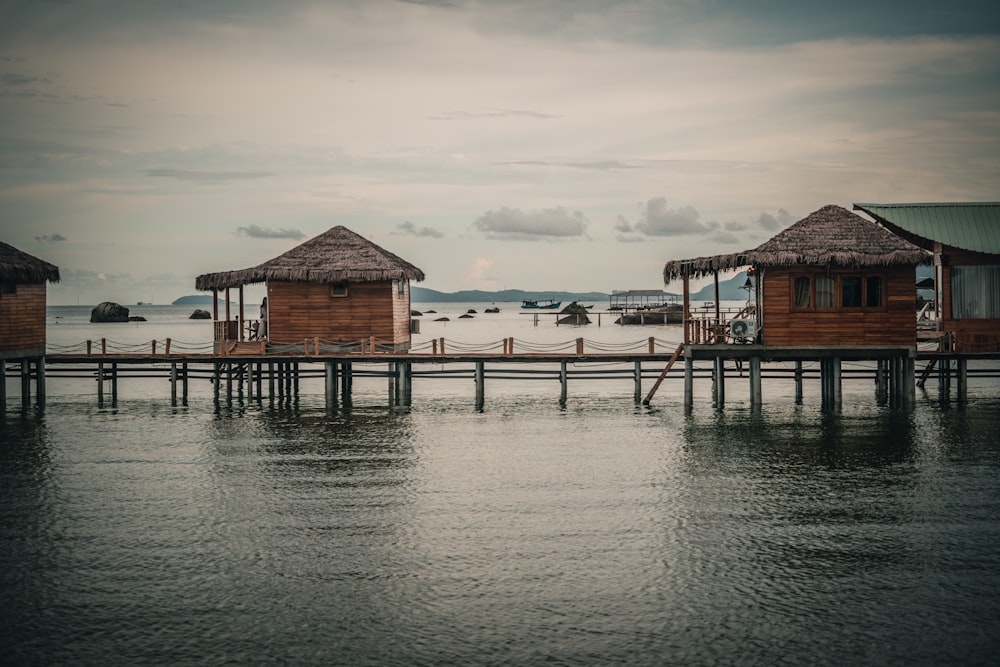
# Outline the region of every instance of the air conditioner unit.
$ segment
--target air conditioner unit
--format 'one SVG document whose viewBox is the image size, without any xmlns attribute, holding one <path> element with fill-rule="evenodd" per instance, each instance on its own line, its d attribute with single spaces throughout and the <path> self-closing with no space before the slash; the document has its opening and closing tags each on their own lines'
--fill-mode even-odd
<svg viewBox="0 0 1000 667">
<path fill-rule="evenodd" d="M 735 319 L 730 322 L 730 335 L 735 339 L 754 339 L 756 336 L 757 324 L 755 320 Z"/>
</svg>

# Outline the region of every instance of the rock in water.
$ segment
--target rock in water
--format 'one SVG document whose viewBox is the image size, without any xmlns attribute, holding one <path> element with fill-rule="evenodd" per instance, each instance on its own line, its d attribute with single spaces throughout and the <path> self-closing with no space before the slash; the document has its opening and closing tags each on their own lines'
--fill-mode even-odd
<svg viewBox="0 0 1000 667">
<path fill-rule="evenodd" d="M 195 309 L 191 315 L 190 315 L 189 319 L 211 319 L 212 315 L 207 311 L 200 309 Z"/>
<path fill-rule="evenodd" d="M 129 309 L 119 304 L 111 302 L 102 302 L 92 309 L 90 322 L 127 322 L 129 319 Z"/>
</svg>

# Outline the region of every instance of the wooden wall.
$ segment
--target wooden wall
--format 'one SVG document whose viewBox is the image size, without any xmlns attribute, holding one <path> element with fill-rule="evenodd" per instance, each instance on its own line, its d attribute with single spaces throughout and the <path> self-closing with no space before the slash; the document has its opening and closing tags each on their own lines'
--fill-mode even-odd
<svg viewBox="0 0 1000 667">
<path fill-rule="evenodd" d="M 762 280 L 762 336 L 764 344 L 771 346 L 877 346 L 916 346 L 915 267 L 895 267 L 866 273 L 870 275 L 882 275 L 886 308 L 882 310 L 793 310 L 793 279 L 809 271 L 809 267 L 764 269 Z M 855 270 L 830 270 L 829 275 L 860 275 L 865 272 Z M 827 275 L 826 268 L 815 268 L 817 272 Z"/>
<path fill-rule="evenodd" d="M 409 291 L 405 291 L 402 297 L 398 296 L 395 281 L 385 281 L 348 284 L 348 296 L 332 296 L 330 284 L 269 281 L 267 286 L 268 304 L 268 340 L 277 343 L 299 342 L 317 337 L 324 341 L 335 343 L 352 343 L 374 336 L 377 344 L 395 345 L 397 349 L 408 349 L 410 340 L 409 325 Z"/>
<path fill-rule="evenodd" d="M 993 352 L 1000 351 L 1000 319 L 953 319 L 951 304 L 951 266 L 1000 265 L 1000 256 L 966 251 L 945 246 L 935 248 L 935 261 L 942 269 L 939 273 L 941 285 L 941 327 L 953 342 L 953 350 L 957 352 Z"/>
<path fill-rule="evenodd" d="M 0 293 L 0 357 L 13 358 L 23 356 L 39 356 L 44 354 L 46 342 L 46 283 L 34 283 L 30 284 L 17 284 L 15 293 Z"/>
</svg>

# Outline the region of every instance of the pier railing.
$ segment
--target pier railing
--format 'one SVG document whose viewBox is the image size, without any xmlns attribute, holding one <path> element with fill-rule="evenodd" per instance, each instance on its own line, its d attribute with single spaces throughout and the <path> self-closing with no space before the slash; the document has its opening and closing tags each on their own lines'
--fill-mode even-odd
<svg viewBox="0 0 1000 667">
<path fill-rule="evenodd" d="M 400 350 L 395 343 L 370 337 L 354 341 L 335 341 L 319 338 L 310 338 L 299 341 L 238 341 L 234 340 L 194 343 L 179 341 L 169 338 L 136 343 L 127 343 L 104 338 L 67 345 L 48 344 L 47 355 L 121 356 L 189 356 L 194 355 L 217 356 L 304 356 L 399 354 Z M 546 343 L 508 337 L 484 342 L 466 342 L 441 337 L 423 341 L 412 346 L 406 353 L 413 355 L 451 355 L 470 354 L 575 356 L 619 354 L 661 354 L 672 351 L 679 342 L 652 337 L 624 342 L 608 342 L 580 337 L 575 339 Z"/>
</svg>

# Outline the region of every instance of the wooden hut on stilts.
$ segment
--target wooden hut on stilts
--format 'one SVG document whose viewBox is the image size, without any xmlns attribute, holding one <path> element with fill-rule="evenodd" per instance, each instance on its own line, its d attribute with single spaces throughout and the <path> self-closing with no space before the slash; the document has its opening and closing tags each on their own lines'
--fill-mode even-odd
<svg viewBox="0 0 1000 667">
<path fill-rule="evenodd" d="M 318 354 L 348 350 L 402 352 L 410 348 L 410 281 L 424 280 L 424 273 L 413 265 L 343 226 L 337 226 L 262 264 L 246 269 L 199 275 L 196 280 L 196 289 L 212 291 L 215 305 L 213 313 L 216 349 L 219 354 L 260 354 L 292 349 Z M 266 283 L 266 300 L 259 317 L 247 318 L 244 300 L 244 285 Z M 231 290 L 238 290 L 238 313 L 230 312 Z M 220 318 L 218 303 L 220 291 L 225 294 L 225 311 Z"/>
<path fill-rule="evenodd" d="M 21 378 L 22 400 L 28 402 L 31 376 L 35 378 L 39 404 L 44 404 L 44 361 L 46 346 L 46 281 L 57 282 L 61 279 L 56 266 L 26 253 L 6 243 L 0 242 L 0 381 L 0 407 L 6 402 L 6 365 L 8 361 L 19 361 L 21 366 Z"/>
<path fill-rule="evenodd" d="M 751 402 L 760 402 L 759 366 L 762 359 L 779 359 L 797 362 L 817 360 L 821 362 L 824 401 L 840 403 L 840 364 L 843 359 L 876 360 L 890 364 L 895 398 L 905 402 L 913 390 L 913 367 L 916 350 L 915 266 L 930 261 L 929 253 L 879 225 L 838 206 L 824 206 L 757 247 L 738 253 L 667 262 L 663 281 L 683 280 L 684 354 L 689 376 L 691 362 L 699 358 L 714 360 L 716 401 L 721 404 L 724 359 L 750 360 Z M 719 273 L 749 267 L 753 306 L 732 320 L 707 313 L 692 317 L 689 280 L 712 276 L 717 287 Z M 686 383 L 686 400 L 690 402 L 690 382 Z M 801 398 L 800 382 L 795 396 Z"/>
</svg>

